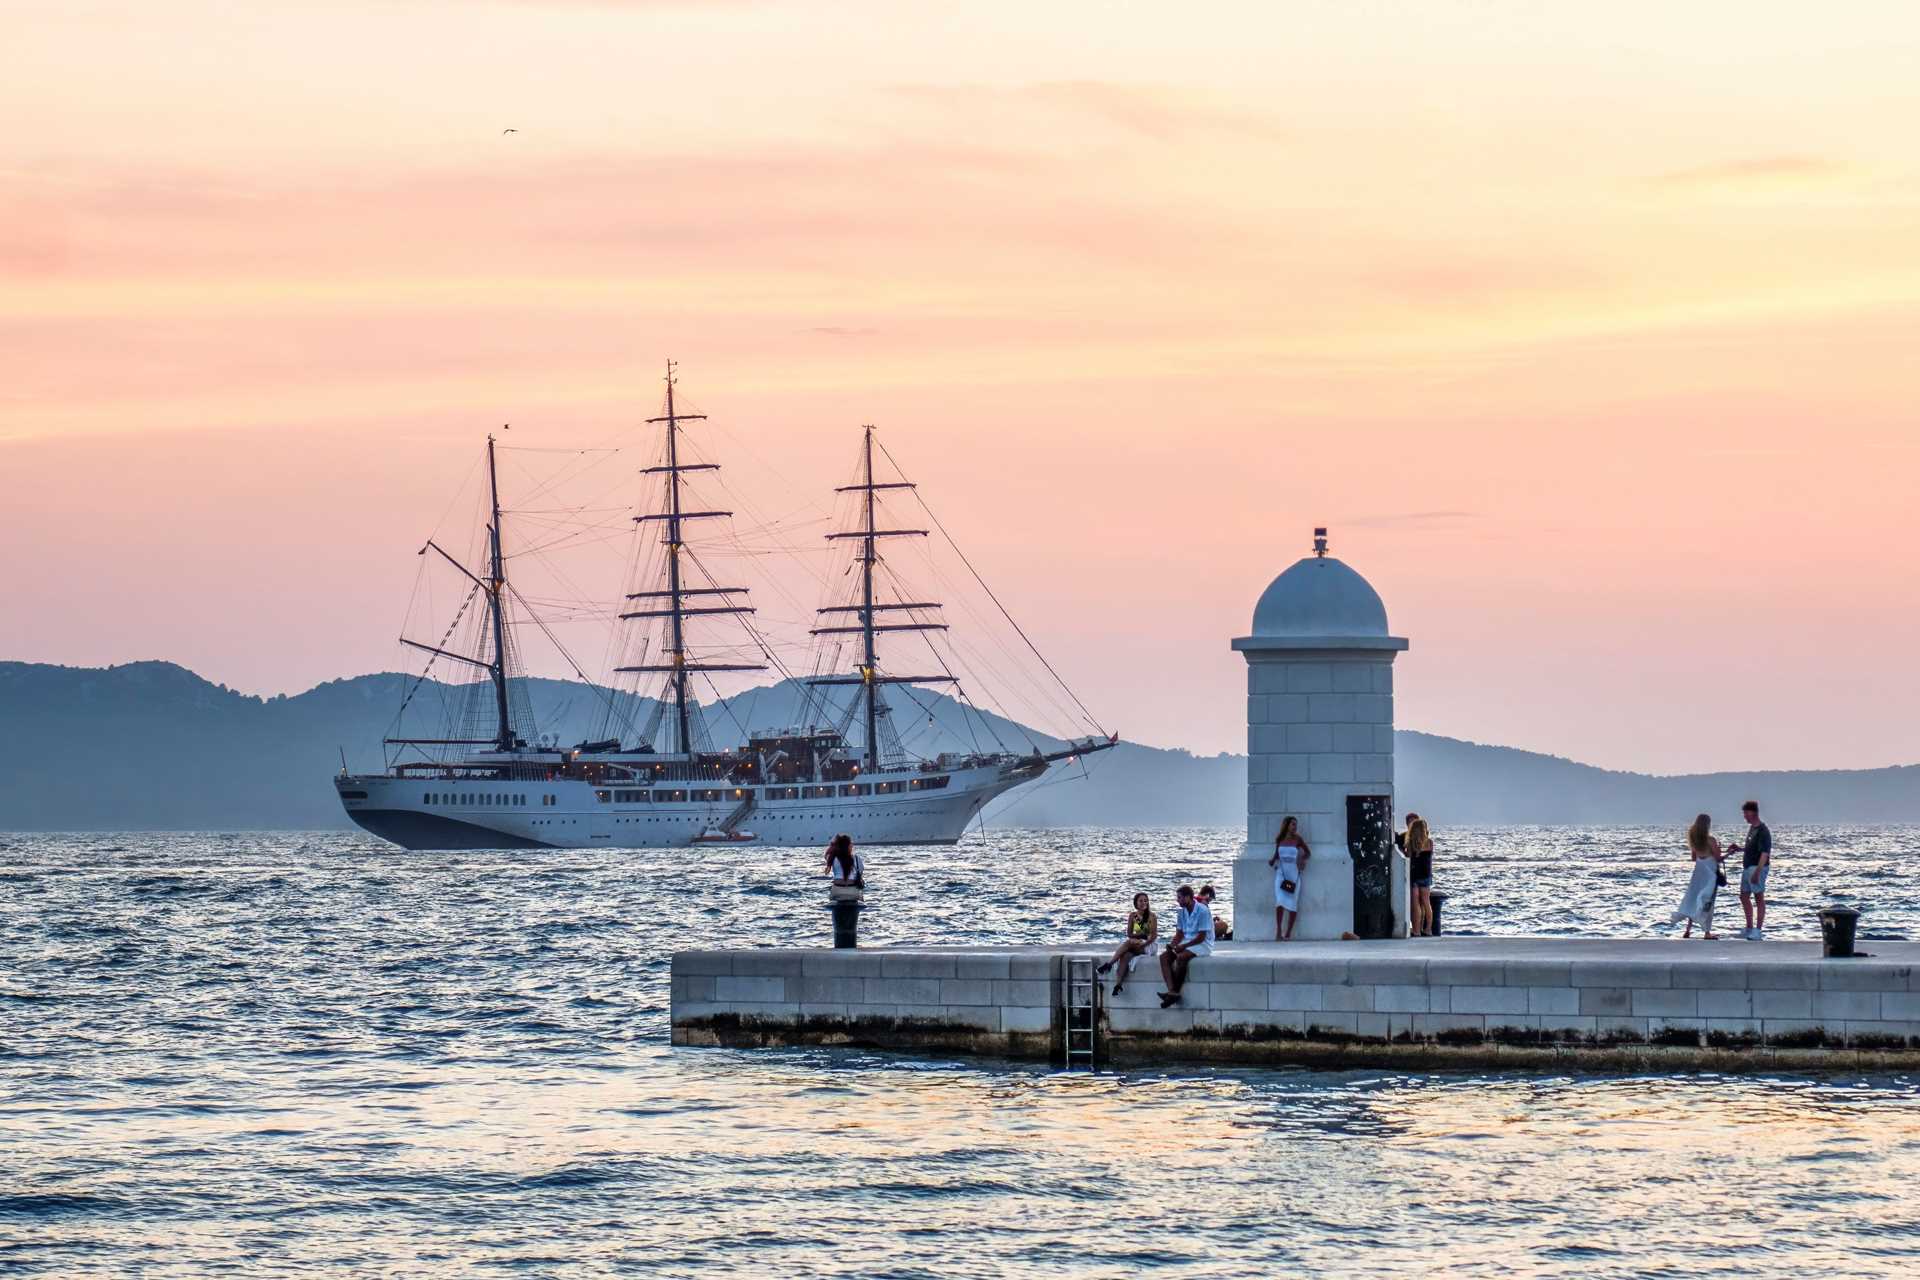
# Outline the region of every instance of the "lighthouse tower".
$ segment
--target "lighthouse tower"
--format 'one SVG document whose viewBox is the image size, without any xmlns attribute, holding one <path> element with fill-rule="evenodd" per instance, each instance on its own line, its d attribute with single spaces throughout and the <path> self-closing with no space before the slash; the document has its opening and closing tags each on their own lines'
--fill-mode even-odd
<svg viewBox="0 0 1920 1280">
<path fill-rule="evenodd" d="M 1294 815 L 1313 853 L 1300 882 L 1300 915 L 1293 934 L 1298 939 L 1338 938 L 1349 931 L 1363 938 L 1404 935 L 1407 915 L 1405 878 L 1394 873 L 1393 661 L 1409 642 L 1390 633 L 1382 599 L 1361 575 L 1328 553 L 1326 529 L 1314 529 L 1313 553 L 1274 578 L 1255 607 L 1251 634 L 1231 642 L 1248 663 L 1248 839 L 1234 868 L 1234 940 L 1272 940 L 1275 935 L 1273 876 L 1267 864 L 1283 818 Z"/>
</svg>

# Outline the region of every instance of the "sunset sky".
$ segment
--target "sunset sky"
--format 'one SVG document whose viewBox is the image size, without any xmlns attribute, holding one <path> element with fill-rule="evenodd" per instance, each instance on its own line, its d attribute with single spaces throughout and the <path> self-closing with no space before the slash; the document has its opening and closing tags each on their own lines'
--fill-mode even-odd
<svg viewBox="0 0 1920 1280">
<path fill-rule="evenodd" d="M 783 4 L 774 2 L 11 0 L 0 73 L 0 657 L 87 665 L 164 657 L 251 693 L 413 665 L 397 646 L 427 535 L 468 526 L 461 495 L 487 431 L 507 421 L 521 450 L 629 444 L 640 467 L 667 357 L 715 424 L 707 442 L 758 511 L 785 517 L 847 479 L 861 422 L 875 422 L 989 580 L 1085 702 L 1128 739 L 1209 752 L 1244 748 L 1244 663 L 1228 649 L 1268 580 L 1306 551 L 1314 523 L 1381 592 L 1400 635 L 1399 725 L 1641 770 L 1867 766 L 1920 761 L 1920 482 L 1920 9 L 1910 3 Z M 619 564 L 590 561 L 576 585 L 619 592 Z M 507 473 L 533 479 L 558 455 L 518 452 Z M 638 500 L 616 470 L 596 489 Z"/>
</svg>

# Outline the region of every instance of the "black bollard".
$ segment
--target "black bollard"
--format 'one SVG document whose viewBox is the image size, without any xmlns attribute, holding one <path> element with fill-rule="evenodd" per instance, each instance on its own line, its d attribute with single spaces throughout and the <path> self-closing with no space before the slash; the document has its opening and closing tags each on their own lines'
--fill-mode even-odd
<svg viewBox="0 0 1920 1280">
<path fill-rule="evenodd" d="M 1823 954 L 1825 958 L 1851 958 L 1855 956 L 1855 942 L 1857 923 L 1861 913 L 1856 909 L 1843 906 L 1830 906 L 1819 913 L 1823 944 Z"/>
<path fill-rule="evenodd" d="M 1443 933 L 1442 918 L 1442 907 L 1448 896 L 1447 893 L 1430 891 L 1429 898 L 1432 908 L 1432 930 L 1435 935 Z"/>
<path fill-rule="evenodd" d="M 834 949 L 857 949 L 858 919 L 864 904 L 859 896 L 835 897 L 830 904 L 833 919 Z"/>
</svg>

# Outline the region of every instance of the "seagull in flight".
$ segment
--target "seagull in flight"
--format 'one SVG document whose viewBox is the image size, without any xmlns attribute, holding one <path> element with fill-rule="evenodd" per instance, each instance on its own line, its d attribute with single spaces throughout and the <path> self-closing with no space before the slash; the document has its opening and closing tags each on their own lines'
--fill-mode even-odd
<svg viewBox="0 0 1920 1280">
<path fill-rule="evenodd" d="M 502 135 L 517 133 L 519 129 L 510 127 L 502 130 Z"/>
</svg>

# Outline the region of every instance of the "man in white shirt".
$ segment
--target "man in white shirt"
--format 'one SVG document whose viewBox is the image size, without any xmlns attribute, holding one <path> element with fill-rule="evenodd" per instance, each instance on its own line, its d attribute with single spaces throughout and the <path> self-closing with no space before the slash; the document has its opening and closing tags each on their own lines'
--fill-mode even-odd
<svg viewBox="0 0 1920 1280">
<path fill-rule="evenodd" d="M 1191 958 L 1212 954 L 1214 925 L 1211 912 L 1207 905 L 1197 899 L 1191 886 L 1182 884 L 1177 891 L 1178 912 L 1174 937 L 1159 958 L 1166 990 L 1160 995 L 1162 1009 L 1178 1003 Z"/>
</svg>

